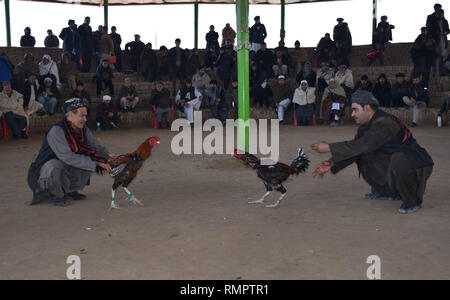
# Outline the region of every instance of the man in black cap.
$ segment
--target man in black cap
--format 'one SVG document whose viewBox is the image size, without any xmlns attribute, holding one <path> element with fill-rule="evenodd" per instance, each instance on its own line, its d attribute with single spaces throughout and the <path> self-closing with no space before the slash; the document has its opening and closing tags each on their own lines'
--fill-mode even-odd
<svg viewBox="0 0 450 300">
<path fill-rule="evenodd" d="M 31 165 L 28 172 L 28 182 L 29 186 L 33 192 L 33 199 L 26 204 L 31 205 L 46 200 L 50 200 L 55 206 L 67 206 L 67 200 L 82 200 L 87 196 L 77 193 L 88 185 L 92 172 L 100 170 L 111 171 L 111 167 L 108 163 L 109 153 L 105 147 L 101 146 L 86 126 L 87 118 L 87 107 L 88 103 L 85 99 L 73 98 L 68 100 L 64 103 L 62 108 L 65 115 L 63 119 L 51 127 L 46 136 L 36 159 Z"/>
<path fill-rule="evenodd" d="M 372 189 L 371 193 L 364 195 L 370 199 L 381 199 L 385 198 L 396 199 L 400 198 L 403 202 L 398 211 L 404 214 L 414 212 L 421 208 L 427 181 L 432 172 L 433 166 L 433 160 L 424 148 L 420 147 L 406 126 L 397 118 L 378 109 L 379 103 L 372 94 L 366 91 L 358 91 L 352 95 L 352 116 L 360 126 L 354 140 L 334 143 L 318 142 L 312 145 L 312 149 L 320 153 L 331 153 L 332 157 L 328 160 L 322 162 L 313 170 L 313 175 L 322 177 L 330 170 L 334 175 L 356 161 L 359 172 Z"/>
<path fill-rule="evenodd" d="M 352 44 L 352 37 L 347 23 L 342 21 L 344 21 L 343 17 L 337 19 L 338 24 L 334 26 L 333 35 L 333 39 L 336 45 L 340 44 L 342 48 L 344 52 L 348 54 L 351 52 Z M 347 65 L 349 65 L 348 62 Z"/>
<path fill-rule="evenodd" d="M 249 34 L 250 41 L 252 44 L 254 52 L 257 53 L 260 49 L 262 44 L 267 36 L 266 28 L 265 28 L 264 24 L 260 23 L 260 16 L 256 16 L 254 19 L 255 23 L 250 29 Z"/>
<path fill-rule="evenodd" d="M 31 31 L 30 27 L 26 27 L 24 30 L 24 35 L 21 37 L 20 44 L 21 47 L 34 47 L 36 42 L 34 37 L 31 35 Z"/>
<path fill-rule="evenodd" d="M 381 17 L 381 21 L 378 24 L 377 28 L 381 26 L 382 28 L 383 26 L 383 31 L 385 38 L 386 42 L 392 41 L 392 29 L 395 29 L 395 26 L 390 24 L 387 21 L 388 17 L 384 15 L 384 16 Z"/>
</svg>

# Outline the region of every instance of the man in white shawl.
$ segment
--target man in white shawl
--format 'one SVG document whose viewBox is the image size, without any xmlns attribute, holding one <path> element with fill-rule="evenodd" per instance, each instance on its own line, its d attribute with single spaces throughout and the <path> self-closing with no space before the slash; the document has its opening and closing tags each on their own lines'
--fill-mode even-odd
<svg viewBox="0 0 450 300">
<path fill-rule="evenodd" d="M 38 63 L 39 69 L 40 81 L 41 85 L 46 77 L 49 77 L 55 82 L 58 89 L 61 89 L 61 86 L 57 64 L 58 63 L 54 62 L 48 54 L 45 54 L 42 59 L 43 60 Z"/>
</svg>

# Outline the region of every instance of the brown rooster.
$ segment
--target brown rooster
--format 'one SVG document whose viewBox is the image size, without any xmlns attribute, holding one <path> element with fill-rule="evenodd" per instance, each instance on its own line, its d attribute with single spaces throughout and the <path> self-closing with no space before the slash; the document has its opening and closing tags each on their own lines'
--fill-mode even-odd
<svg viewBox="0 0 450 300">
<path fill-rule="evenodd" d="M 261 165 L 260 159 L 253 155 L 246 152 L 240 155 L 235 148 L 234 153 L 234 157 L 238 158 L 257 171 L 258 177 L 262 179 L 266 188 L 267 193 L 258 200 L 248 202 L 252 204 L 257 203 L 263 203 L 265 199 L 271 192 L 274 188 L 282 194 L 275 204 L 268 205 L 265 207 L 277 207 L 286 194 L 287 189 L 281 184 L 293 174 L 298 174 L 306 171 L 309 165 L 309 161 L 301 147 L 298 152 L 298 156 L 293 161 L 290 166 L 283 163 L 278 163 L 271 165 Z"/>
<path fill-rule="evenodd" d="M 114 183 L 112 186 L 112 200 L 110 209 L 118 209 L 119 207 L 115 202 L 115 192 L 118 187 L 122 186 L 128 195 L 128 200 L 134 204 L 143 205 L 127 188 L 136 176 L 146 159 L 150 157 L 152 149 L 158 144 L 161 143 L 159 137 L 150 137 L 135 150 L 134 152 L 117 156 L 110 159 L 108 162 L 112 169 L 110 174 L 114 179 Z"/>
</svg>

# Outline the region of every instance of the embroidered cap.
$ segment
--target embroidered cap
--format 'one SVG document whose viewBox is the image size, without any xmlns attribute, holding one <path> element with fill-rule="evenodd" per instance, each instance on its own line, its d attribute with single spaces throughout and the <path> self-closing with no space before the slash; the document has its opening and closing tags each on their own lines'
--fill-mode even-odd
<svg viewBox="0 0 450 300">
<path fill-rule="evenodd" d="M 72 98 L 68 100 L 64 102 L 64 103 L 62 106 L 62 111 L 65 113 L 78 109 L 78 108 L 87 107 L 88 103 L 89 102 L 85 99 L 76 98 Z"/>
</svg>

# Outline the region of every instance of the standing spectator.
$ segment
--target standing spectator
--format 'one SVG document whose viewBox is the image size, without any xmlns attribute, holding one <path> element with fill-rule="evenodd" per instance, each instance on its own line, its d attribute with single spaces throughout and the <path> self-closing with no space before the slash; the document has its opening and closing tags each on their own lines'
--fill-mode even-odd
<svg viewBox="0 0 450 300">
<path fill-rule="evenodd" d="M 205 57 L 205 67 L 210 70 L 214 69 L 214 63 L 217 61 L 218 57 L 214 49 L 210 49 L 210 51 L 206 52 Z"/>
<path fill-rule="evenodd" d="M 444 10 L 440 9 L 438 12 L 438 15 L 434 22 L 431 23 L 428 30 L 430 35 L 435 39 L 437 47 L 437 54 L 434 71 L 436 75 L 445 76 L 444 69 L 444 62 L 448 55 L 448 43 L 447 36 L 450 32 L 448 21 L 444 18 Z"/>
<path fill-rule="evenodd" d="M 111 100 L 111 96 L 107 95 L 105 95 L 104 94 L 102 103 L 98 105 L 96 112 L 96 121 L 100 123 L 100 128 L 103 130 L 111 130 L 117 128 L 118 128 L 119 117 L 113 105 Z"/>
<path fill-rule="evenodd" d="M 342 21 L 345 21 L 342 17 L 337 19 L 338 24 L 334 27 L 333 34 L 333 39 L 337 46 L 338 42 L 342 43 L 342 48 L 348 53 L 352 52 L 351 51 L 352 45 L 352 37 L 347 23 Z"/>
<path fill-rule="evenodd" d="M 138 72 L 138 65 L 141 54 L 145 47 L 145 44 L 139 39 L 141 38 L 139 34 L 134 34 L 135 40 L 126 44 L 125 47 L 125 51 L 128 56 L 130 56 L 130 64 L 134 72 Z"/>
<path fill-rule="evenodd" d="M 20 44 L 21 47 L 34 47 L 36 42 L 34 37 L 32 36 L 31 35 L 31 31 L 30 27 L 26 27 L 24 30 L 24 32 L 25 34 L 21 37 Z"/>
<path fill-rule="evenodd" d="M 433 25 L 434 27 L 435 20 L 436 22 L 439 18 L 439 12 L 442 8 L 442 5 L 438 3 L 437 2 L 434 6 L 434 12 L 431 14 L 427 16 L 426 25 L 427 28 L 430 33 L 430 30 Z"/>
<path fill-rule="evenodd" d="M 264 41 L 267 36 L 267 34 L 265 26 L 260 21 L 260 16 L 256 16 L 254 19 L 255 23 L 250 29 L 249 33 L 250 41 L 251 42 L 253 47 L 253 52 L 258 53 L 261 48 Z"/>
<path fill-rule="evenodd" d="M 18 72 L 16 78 L 17 76 L 17 80 L 18 86 L 21 86 L 31 73 L 32 74 L 39 74 L 39 67 L 35 60 L 34 56 L 30 53 L 26 53 L 23 60 L 17 65 Z"/>
<path fill-rule="evenodd" d="M 320 112 L 320 118 L 324 120 L 324 125 L 336 126 L 339 125 L 338 121 L 342 123 L 346 105 L 347 103 L 347 94 L 342 86 L 338 85 L 334 78 L 330 79 L 329 86 L 325 90 L 322 97 Z M 328 122 L 333 121 L 330 123 Z"/>
<path fill-rule="evenodd" d="M 370 92 L 372 92 L 373 88 L 373 85 L 366 74 L 365 74 L 361 76 L 360 81 L 357 82 L 353 90 L 353 92 L 356 92 L 358 90 L 362 90 Z"/>
<path fill-rule="evenodd" d="M 404 97 L 403 100 L 408 107 L 413 111 L 413 120 L 410 127 L 417 127 L 417 123 L 420 116 L 424 109 L 428 106 L 429 100 L 426 88 L 425 90 L 421 83 L 420 75 L 414 74 L 412 77 L 412 85 L 408 97 Z"/>
<path fill-rule="evenodd" d="M 396 76 L 396 81 L 393 85 L 391 90 L 392 100 L 391 105 L 394 109 L 395 108 L 405 107 L 406 105 L 403 100 L 404 97 L 409 95 L 411 87 L 408 81 L 405 80 L 405 74 L 401 73 L 397 73 Z"/>
<path fill-rule="evenodd" d="M 101 25 L 99 25 L 97 30 L 93 32 L 92 33 L 92 51 L 93 57 L 95 61 L 95 64 L 98 66 L 102 60 L 101 61 L 100 42 L 103 30 L 103 26 Z"/>
<path fill-rule="evenodd" d="M 219 51 L 219 44 L 218 42 L 219 34 L 214 30 L 215 28 L 212 24 L 209 28 L 209 32 L 207 33 L 205 37 L 206 41 L 206 51 L 208 51 L 212 48 L 215 49 L 216 53 L 220 52 Z"/>
<path fill-rule="evenodd" d="M 224 46 L 227 39 L 228 40 L 231 42 L 231 45 L 234 45 L 236 36 L 236 34 L 235 30 L 231 27 L 229 23 L 227 23 L 223 29 L 222 32 L 222 46 Z"/>
<path fill-rule="evenodd" d="M 63 83 L 67 84 L 68 88 L 72 93 L 76 88 L 76 79 L 77 71 L 76 64 L 72 61 L 70 60 L 70 56 L 68 52 L 64 52 L 61 56 L 61 60 L 59 63 L 59 69 L 60 81 Z"/>
<path fill-rule="evenodd" d="M 328 87 L 330 79 L 334 77 L 334 69 L 329 67 L 328 63 L 326 62 L 322 62 L 316 76 L 316 81 L 314 87 L 316 87 L 318 92 L 322 93 L 326 87 Z"/>
<path fill-rule="evenodd" d="M 302 80 L 300 85 L 295 91 L 293 99 L 293 104 L 294 102 L 296 106 L 295 111 L 298 125 L 303 125 L 308 126 L 314 114 L 315 109 L 314 106 L 316 98 L 315 93 L 315 87 L 309 87 L 307 80 Z"/>
<path fill-rule="evenodd" d="M 72 38 L 72 43 L 71 60 L 75 62 L 77 66 L 77 70 L 80 71 L 82 70 L 81 57 L 82 53 L 82 49 L 81 38 L 78 32 L 76 23 L 71 26 Z"/>
<path fill-rule="evenodd" d="M 114 48 L 114 44 L 113 40 L 109 34 L 108 33 L 108 28 L 106 27 L 102 27 L 99 44 L 98 48 L 100 53 L 100 58 L 102 61 L 106 59 L 110 60 L 110 57 L 115 55 Z M 110 66 L 113 67 L 113 66 L 114 65 Z"/>
<path fill-rule="evenodd" d="M 215 64 L 217 67 L 218 73 L 221 80 L 222 80 L 224 89 L 227 90 L 229 86 L 229 83 L 231 79 L 232 72 L 234 64 L 233 58 L 227 50 L 226 52 L 224 47 L 223 46 L 220 50 L 220 54 L 218 59 Z"/>
<path fill-rule="evenodd" d="M 188 77 L 194 75 L 202 64 L 201 63 L 199 52 L 199 50 L 198 49 L 194 49 L 193 48 L 192 53 L 189 57 L 187 62 L 188 66 L 188 71 L 187 73 Z"/>
<path fill-rule="evenodd" d="M 59 46 L 59 41 L 58 37 L 53 34 L 52 30 L 48 29 L 50 30 L 47 30 L 47 34 L 48 34 L 44 41 L 44 46 L 47 48 L 58 48 Z"/>
<path fill-rule="evenodd" d="M 334 56 L 336 63 L 336 65 L 345 65 L 350 66 L 350 62 L 349 61 L 348 56 L 350 53 L 349 49 L 345 47 L 342 41 L 336 41 L 336 45 L 334 51 Z"/>
<path fill-rule="evenodd" d="M 311 63 L 307 61 L 308 62 L 305 62 L 301 71 L 297 74 L 296 78 L 296 82 L 299 86 L 301 82 L 301 81 L 305 80 L 308 82 L 308 86 L 311 87 L 315 87 L 316 79 L 317 75 L 315 71 L 312 70 L 312 68 Z"/>
<path fill-rule="evenodd" d="M 175 47 L 171 48 L 168 54 L 169 64 L 169 73 L 172 80 L 173 87 L 173 91 L 175 94 L 177 78 L 179 79 L 181 85 L 183 85 L 183 81 L 186 76 L 186 55 L 183 49 L 180 47 L 181 41 L 178 37 L 175 41 Z"/>
<path fill-rule="evenodd" d="M 134 86 L 129 78 L 125 78 L 124 83 L 124 84 L 120 89 L 119 93 L 120 105 L 122 112 L 127 113 L 128 111 L 135 112 L 135 108 L 139 100 L 137 92 L 135 86 Z"/>
<path fill-rule="evenodd" d="M 301 48 L 300 47 L 300 43 L 297 39 L 297 41 L 295 41 L 295 46 L 291 54 L 290 53 L 291 70 L 292 70 L 297 74 L 301 69 L 303 65 L 308 59 L 307 54 L 305 49 Z"/>
<path fill-rule="evenodd" d="M 266 43 L 262 42 L 261 45 L 261 49 L 255 54 L 254 59 L 255 63 L 259 66 L 258 67 L 263 74 L 263 76 L 268 78 L 272 77 L 273 73 L 272 66 L 273 68 L 273 54 L 271 50 L 267 49 L 267 47 Z"/>
<path fill-rule="evenodd" d="M 83 62 L 82 72 L 86 72 L 84 73 L 90 72 L 92 55 L 93 53 L 93 42 L 92 29 L 90 25 L 90 17 L 86 17 L 83 24 L 78 27 L 78 32 L 81 38 L 82 54 L 81 54 Z"/>
<path fill-rule="evenodd" d="M 184 83 L 178 92 L 176 96 L 175 101 L 178 107 L 181 116 L 185 116 L 188 122 L 193 126 L 194 120 L 194 110 L 199 111 L 203 97 L 201 93 L 196 89 L 192 86 L 192 82 L 190 79 L 186 79 Z"/>
<path fill-rule="evenodd" d="M 151 98 L 150 103 L 156 107 L 156 114 L 158 123 L 160 130 L 162 127 L 162 121 L 165 114 L 167 124 L 165 128 L 170 129 L 171 111 L 172 113 L 173 100 L 168 89 L 164 87 L 162 81 L 157 81 L 156 88 L 152 90 Z"/>
<path fill-rule="evenodd" d="M 434 39 L 430 36 L 426 27 L 421 27 L 421 33 L 415 40 L 413 46 L 411 50 L 411 57 L 414 64 L 413 73 L 416 74 L 420 74 L 422 78 L 422 82 L 425 87 L 428 87 L 431 69 L 432 65 L 435 60 L 436 54 L 436 43 Z"/>
<path fill-rule="evenodd" d="M 40 76 L 39 81 L 42 85 L 44 79 L 48 77 L 52 79 L 52 81 L 56 86 L 60 90 L 61 86 L 57 64 L 56 62 L 51 59 L 50 55 L 46 54 L 42 57 L 42 61 L 38 64 L 39 68 L 39 72 Z"/>
<path fill-rule="evenodd" d="M 23 96 L 19 93 L 11 88 L 11 82 L 3 82 L 3 90 L 0 94 L 0 111 L 4 114 L 3 116 L 5 119 L 9 128 L 13 131 L 13 135 L 14 139 L 22 138 L 27 139 L 28 137 L 26 133 L 27 117 L 23 107 Z"/>
<path fill-rule="evenodd" d="M 158 69 L 158 74 L 157 78 L 160 80 L 167 78 L 168 78 L 169 74 L 169 66 L 168 51 L 167 47 L 163 46 L 161 46 L 159 50 L 161 50 L 157 53 Z"/>
<path fill-rule="evenodd" d="M 43 106 L 38 100 L 38 91 L 37 74 L 30 74 L 28 78 L 21 87 L 20 92 L 23 96 L 23 108 L 25 113 L 28 117 L 35 113 L 41 116 L 45 114 L 45 111 L 43 110 Z"/>
<path fill-rule="evenodd" d="M 377 30 L 373 35 L 372 38 L 372 52 L 368 55 L 369 61 L 369 67 L 377 58 L 380 62 L 380 65 L 383 66 L 384 64 L 384 54 L 385 44 L 387 41 L 384 32 L 384 28 L 382 25 L 378 25 Z"/>
<path fill-rule="evenodd" d="M 116 62 L 115 67 L 118 72 L 122 72 L 122 58 L 121 44 L 122 42 L 121 35 L 117 33 L 117 28 L 114 26 L 111 27 L 111 32 L 110 37 L 112 38 L 114 45 L 114 51 L 113 51 L 116 57 Z"/>
<path fill-rule="evenodd" d="M 69 20 L 68 23 L 68 27 L 63 28 L 60 34 L 59 33 L 59 38 L 63 40 L 63 51 L 70 53 L 72 52 L 73 46 L 73 34 L 71 28 L 75 23 L 75 21 L 73 20 Z"/>
<path fill-rule="evenodd" d="M 39 87 L 38 94 L 38 101 L 43 105 L 43 109 L 51 116 L 53 116 L 60 97 L 59 91 L 53 83 L 53 80 L 49 77 L 48 77 L 44 79 L 44 84 Z"/>
<path fill-rule="evenodd" d="M 262 77 L 264 78 L 261 83 L 255 86 L 254 91 L 254 102 L 257 108 L 257 109 L 261 108 L 265 105 L 268 109 L 271 105 L 271 99 L 273 95 L 273 93 L 272 89 L 268 83 L 268 78 L 266 77 Z"/>
<path fill-rule="evenodd" d="M 320 40 L 316 48 L 318 59 L 319 64 L 323 62 L 331 63 L 330 62 L 330 61 L 334 54 L 335 45 L 333 41 L 332 41 L 329 33 L 326 33 L 324 37 L 320 39 Z"/>
<path fill-rule="evenodd" d="M 391 85 L 389 81 L 387 79 L 385 74 L 381 73 L 378 77 L 374 88 L 372 92 L 374 96 L 378 101 L 381 107 L 391 107 L 391 101 L 392 97 L 391 92 Z"/>
<path fill-rule="evenodd" d="M 104 84 L 105 88 L 109 88 L 109 94 L 114 97 L 114 88 L 112 80 L 114 78 L 113 73 L 108 60 L 103 60 L 101 64 L 97 67 L 96 73 L 94 76 L 94 80 L 96 83 L 97 88 L 96 91 L 97 96 L 100 96 L 101 92 L 104 88 L 103 86 Z"/>
<path fill-rule="evenodd" d="M 151 43 L 147 43 L 146 47 L 144 49 L 141 54 L 139 65 L 139 71 L 146 81 L 151 82 L 155 81 L 157 74 L 158 68 L 156 52 L 152 49 L 152 45 Z"/>
<path fill-rule="evenodd" d="M 387 21 L 388 17 L 386 16 L 382 16 L 381 18 L 381 22 L 379 22 L 377 28 L 381 26 L 382 28 L 383 26 L 383 32 L 385 37 L 385 41 L 388 42 L 393 40 L 392 35 L 392 29 L 395 29 L 395 26 L 390 24 Z"/>
<path fill-rule="evenodd" d="M 277 113 L 280 124 L 284 124 L 284 116 L 285 112 L 290 106 L 292 101 L 293 93 L 293 89 L 290 85 L 286 84 L 286 78 L 283 74 L 278 76 L 278 81 L 272 88 L 274 107 Z"/>
<path fill-rule="evenodd" d="M 340 65 L 336 74 L 335 73 L 335 78 L 336 85 L 342 86 L 344 90 L 345 90 L 347 95 L 347 99 L 351 100 L 351 95 L 352 91 L 354 88 L 354 83 L 352 71 L 348 69 L 346 65 Z"/>
<path fill-rule="evenodd" d="M 273 72 L 276 77 L 280 76 L 278 75 L 283 75 L 287 76 L 288 72 L 289 59 L 288 58 L 284 53 L 282 50 L 276 50 L 275 53 L 274 60 L 274 64 L 272 67 Z"/>
<path fill-rule="evenodd" d="M 203 101 L 206 101 L 212 113 L 212 117 L 219 120 L 224 124 L 226 120 L 228 112 L 228 104 L 226 100 L 225 93 L 225 89 L 218 85 L 216 80 L 211 80 Z"/>
<path fill-rule="evenodd" d="M 447 123 L 450 118 L 450 87 L 447 91 L 447 95 L 444 101 L 438 114 L 438 116 L 444 117 L 445 116 L 447 120 Z"/>
<path fill-rule="evenodd" d="M 211 80 L 210 76 L 207 74 L 205 68 L 201 65 L 198 71 L 192 78 L 192 85 L 202 94 L 204 94 L 208 88 L 208 86 Z"/>
<path fill-rule="evenodd" d="M 90 97 L 88 93 L 84 88 L 84 86 L 83 82 L 77 82 L 75 91 L 73 91 L 72 96 L 72 98 L 76 98 L 83 99 L 87 101 L 87 103 L 91 103 L 91 101 Z"/>
</svg>

